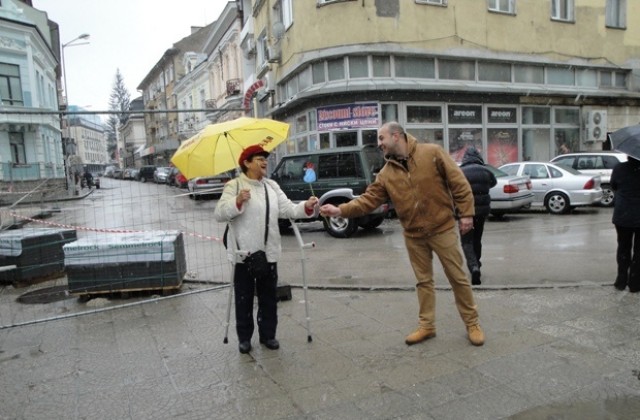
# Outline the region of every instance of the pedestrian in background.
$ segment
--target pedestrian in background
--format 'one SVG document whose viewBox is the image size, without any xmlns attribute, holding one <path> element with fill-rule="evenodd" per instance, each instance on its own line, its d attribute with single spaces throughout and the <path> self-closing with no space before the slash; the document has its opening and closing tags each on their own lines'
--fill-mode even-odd
<svg viewBox="0 0 640 420">
<path fill-rule="evenodd" d="M 466 326 L 469 340 L 474 345 L 479 346 L 484 343 L 485 337 L 480 325 L 472 290 L 463 266 L 463 260 L 456 228 L 455 210 L 459 215 L 459 230 L 463 235 L 473 228 L 474 207 L 472 191 L 462 172 L 454 160 L 439 145 L 418 143 L 414 137 L 406 133 L 401 125 L 396 122 L 388 122 L 378 130 L 378 146 L 384 154 L 386 162 L 373 183 L 358 198 L 337 207 L 329 204 L 321 206 L 322 216 L 353 218 L 367 214 L 388 201 L 392 201 L 404 232 L 405 243 L 416 278 L 416 287 L 419 305 L 419 324 L 417 329 L 405 338 L 406 344 L 411 345 L 436 336 L 435 313 L 435 291 L 433 273 L 433 252 L 438 255 L 454 294 L 457 308 L 462 319 Z"/>
<path fill-rule="evenodd" d="M 461 236 L 462 247 L 471 276 L 473 285 L 481 285 L 481 271 L 482 239 L 485 222 L 490 213 L 491 198 L 489 193 L 490 189 L 497 184 L 497 180 L 494 174 L 485 166 L 484 161 L 479 151 L 473 147 L 469 147 L 465 151 L 461 164 L 461 168 L 471 187 L 473 193 L 475 213 L 473 220 L 473 228 L 469 231 Z"/>
<path fill-rule="evenodd" d="M 279 348 L 276 332 L 278 320 L 277 315 L 277 285 L 278 279 L 277 262 L 281 254 L 281 239 L 279 231 L 278 219 L 298 219 L 316 216 L 317 197 L 310 197 L 307 201 L 296 204 L 289 200 L 276 182 L 266 178 L 268 153 L 260 145 L 253 145 L 243 150 L 238 162 L 242 172 L 240 176 L 226 183 L 213 215 L 218 222 L 232 222 L 237 247 L 252 254 L 263 250 L 268 262 L 268 271 L 260 279 L 250 275 L 242 260 L 235 263 L 234 284 L 236 326 L 240 353 L 248 353 L 251 349 L 251 340 L 254 330 L 253 308 L 254 304 L 254 290 L 257 294 L 258 302 L 257 320 L 260 343 L 272 351 Z"/>
<path fill-rule="evenodd" d="M 614 285 L 617 290 L 624 290 L 628 286 L 631 293 L 640 292 L 640 159 L 629 156 L 628 161 L 617 164 L 613 169 L 610 180 L 611 187 L 615 193 L 614 208 L 612 221 L 617 233 L 617 252 L 616 257 L 618 269 L 617 275 Z"/>
</svg>

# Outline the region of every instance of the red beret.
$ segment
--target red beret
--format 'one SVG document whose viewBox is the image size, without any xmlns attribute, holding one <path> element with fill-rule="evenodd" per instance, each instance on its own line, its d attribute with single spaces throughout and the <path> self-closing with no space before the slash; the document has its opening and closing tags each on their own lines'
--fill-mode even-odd
<svg viewBox="0 0 640 420">
<path fill-rule="evenodd" d="M 260 145 L 253 145 L 244 149 L 239 158 L 238 162 L 240 167 L 243 167 L 243 163 L 245 160 L 249 160 L 252 156 L 257 155 L 261 155 L 266 157 L 269 156 L 269 152 L 265 151 Z"/>
</svg>

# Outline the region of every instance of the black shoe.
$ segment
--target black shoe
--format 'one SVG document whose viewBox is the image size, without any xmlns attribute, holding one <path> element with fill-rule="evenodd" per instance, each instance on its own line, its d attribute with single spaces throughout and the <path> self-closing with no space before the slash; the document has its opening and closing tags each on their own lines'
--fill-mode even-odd
<svg viewBox="0 0 640 420">
<path fill-rule="evenodd" d="M 279 341 L 274 338 L 272 339 L 260 339 L 260 343 L 264 345 L 269 349 L 271 350 L 275 350 L 279 349 Z"/>
<path fill-rule="evenodd" d="M 482 273 L 478 270 L 472 272 L 472 285 L 481 285 L 481 279 L 480 281 L 481 274 Z"/>
<path fill-rule="evenodd" d="M 239 344 L 239 349 L 240 353 L 245 354 L 249 353 L 252 347 L 251 348 L 251 343 L 248 341 L 241 341 Z"/>
<path fill-rule="evenodd" d="M 618 290 L 622 291 L 625 290 L 625 289 L 627 285 L 625 282 L 621 282 L 617 281 L 614 283 L 614 287 Z"/>
</svg>

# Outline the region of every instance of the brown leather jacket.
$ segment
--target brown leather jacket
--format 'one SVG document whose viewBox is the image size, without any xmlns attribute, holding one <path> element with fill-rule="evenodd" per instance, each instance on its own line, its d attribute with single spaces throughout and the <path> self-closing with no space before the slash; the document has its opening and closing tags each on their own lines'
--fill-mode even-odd
<svg viewBox="0 0 640 420">
<path fill-rule="evenodd" d="M 421 237 L 443 232 L 455 227 L 455 212 L 461 217 L 474 217 L 474 203 L 472 191 L 466 178 L 456 163 L 440 146 L 432 144 L 419 144 L 414 137 L 408 135 L 408 148 L 407 169 L 398 161 L 388 159 L 376 179 L 359 198 L 339 206 L 343 217 L 351 218 L 365 215 L 390 200 L 394 203 L 395 210 L 404 229 L 404 235 L 411 237 Z"/>
</svg>

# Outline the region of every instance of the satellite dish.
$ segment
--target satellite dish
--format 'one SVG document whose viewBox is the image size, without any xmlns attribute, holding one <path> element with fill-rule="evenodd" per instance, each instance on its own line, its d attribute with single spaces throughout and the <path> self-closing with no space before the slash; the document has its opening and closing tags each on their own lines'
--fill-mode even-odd
<svg viewBox="0 0 640 420">
<path fill-rule="evenodd" d="M 272 32 L 273 36 L 277 39 L 281 39 L 283 37 L 285 30 L 285 28 L 282 22 L 275 22 L 272 27 Z"/>
</svg>

